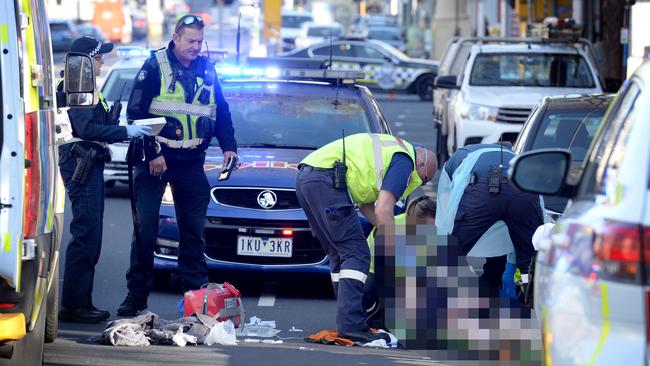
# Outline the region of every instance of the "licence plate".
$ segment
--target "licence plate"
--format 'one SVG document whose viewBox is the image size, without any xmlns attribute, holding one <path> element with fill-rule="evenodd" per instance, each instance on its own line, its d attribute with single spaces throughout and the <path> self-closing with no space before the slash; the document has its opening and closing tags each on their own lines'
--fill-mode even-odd
<svg viewBox="0 0 650 366">
<path fill-rule="evenodd" d="M 292 238 L 272 237 L 262 237 L 238 236 L 237 255 L 248 256 L 277 257 L 283 257 L 288 258 L 292 256 Z"/>
</svg>

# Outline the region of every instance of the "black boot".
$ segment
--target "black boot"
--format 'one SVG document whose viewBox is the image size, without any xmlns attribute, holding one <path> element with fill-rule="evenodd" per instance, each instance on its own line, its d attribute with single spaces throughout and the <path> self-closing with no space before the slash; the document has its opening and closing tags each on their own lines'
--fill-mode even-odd
<svg viewBox="0 0 650 366">
<path fill-rule="evenodd" d="M 93 305 L 88 307 L 81 307 L 73 309 L 62 308 L 59 314 L 60 319 L 64 322 L 85 323 L 95 323 L 100 322 L 106 320 L 110 317 L 110 313 L 108 311 L 96 309 Z"/>
<path fill-rule="evenodd" d="M 146 298 L 136 296 L 129 293 L 125 299 L 118 308 L 117 312 L 118 316 L 136 316 L 138 312 L 147 309 L 148 305 L 147 304 Z"/>
</svg>

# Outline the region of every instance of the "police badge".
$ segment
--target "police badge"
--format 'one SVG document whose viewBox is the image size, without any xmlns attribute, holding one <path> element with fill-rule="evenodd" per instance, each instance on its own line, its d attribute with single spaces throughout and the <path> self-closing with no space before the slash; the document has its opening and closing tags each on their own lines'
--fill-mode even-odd
<svg viewBox="0 0 650 366">
<path fill-rule="evenodd" d="M 146 79 L 147 73 L 147 71 L 143 70 L 142 70 L 138 73 L 137 78 L 138 82 L 142 82 Z"/>
</svg>

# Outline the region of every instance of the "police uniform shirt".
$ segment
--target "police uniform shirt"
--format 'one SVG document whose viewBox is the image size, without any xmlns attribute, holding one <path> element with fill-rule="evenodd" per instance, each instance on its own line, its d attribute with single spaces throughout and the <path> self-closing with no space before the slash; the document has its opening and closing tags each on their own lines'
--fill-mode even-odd
<svg viewBox="0 0 650 366">
<path fill-rule="evenodd" d="M 135 78 L 127 109 L 128 119 L 144 119 L 158 116 L 149 113 L 149 108 L 153 99 L 160 94 L 161 83 L 160 70 L 156 57 L 152 54 L 145 62 Z M 181 75 L 176 80 L 183 86 L 186 103 L 191 103 L 198 86 L 195 77 L 204 77 L 206 68 L 213 67 L 207 57 L 201 56 L 191 62 L 190 66 L 186 68 L 178 60 L 173 53 L 174 43 L 170 42 L 166 50 L 169 61 L 173 70 L 180 71 Z M 213 90 L 217 113 L 215 133 L 222 151 L 237 151 L 237 147 L 229 106 L 224 97 L 215 72 L 215 80 L 213 80 Z M 204 149 L 173 149 L 167 149 L 163 146 L 162 154 L 167 158 L 172 154 L 182 154 L 184 159 L 195 157 L 202 158 Z M 167 138 L 176 139 L 176 129 L 165 126 L 159 135 Z M 146 151 L 148 161 L 161 154 L 155 152 L 152 145 L 148 145 Z M 203 147 L 206 148 L 208 144 L 206 142 Z M 212 136 L 208 136 L 209 141 Z"/>
<path fill-rule="evenodd" d="M 502 145 L 496 144 L 475 144 L 459 148 L 449 159 L 444 166 L 444 168 L 450 178 L 453 178 L 453 174 L 463 161 L 470 153 L 481 149 L 490 148 L 495 148 L 500 149 Z M 472 171 L 478 178 L 487 177 L 489 167 L 497 165 L 501 162 L 501 151 L 495 151 L 482 154 L 476 162 L 472 170 Z M 513 151 L 507 147 L 503 147 L 503 166 L 502 175 L 506 177 L 509 166 L 509 162 L 515 155 Z"/>
<path fill-rule="evenodd" d="M 126 128 L 118 125 L 118 121 L 108 121 L 108 111 L 105 110 L 100 100 L 94 108 L 69 108 L 68 113 L 69 118 L 72 128 L 72 132 L 73 136 L 84 140 L 93 141 L 98 141 L 111 143 L 125 140 L 128 138 Z M 62 83 L 60 83 L 56 90 L 61 91 L 62 87 Z"/>
</svg>

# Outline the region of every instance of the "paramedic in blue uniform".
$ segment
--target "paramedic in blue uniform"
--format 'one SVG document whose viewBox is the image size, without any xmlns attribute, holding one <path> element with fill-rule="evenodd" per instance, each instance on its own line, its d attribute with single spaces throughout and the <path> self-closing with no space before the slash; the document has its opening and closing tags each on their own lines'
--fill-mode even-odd
<svg viewBox="0 0 650 366">
<path fill-rule="evenodd" d="M 62 321 L 73 322 L 98 322 L 109 318 L 109 312 L 95 308 L 92 301 L 92 295 L 95 267 L 98 261 L 101 249 L 104 203 L 104 180 L 103 175 L 104 165 L 110 158 L 110 153 L 106 147 L 106 143 L 122 141 L 130 137 L 137 137 L 147 133 L 148 127 L 132 126 L 118 126 L 119 121 L 110 119 L 108 106 L 100 92 L 97 105 L 93 108 L 69 108 L 68 115 L 72 128 L 73 139 L 59 147 L 59 159 L 60 171 L 71 203 L 72 219 L 70 223 L 71 238 L 66 251 L 60 315 Z M 89 55 L 92 59 L 95 76 L 100 74 L 104 55 L 113 49 L 113 43 L 103 43 L 91 37 L 80 37 L 73 42 L 70 51 Z M 83 157 L 78 153 L 82 151 L 91 152 L 95 153 L 95 158 L 90 160 L 91 167 L 85 181 L 73 178 L 75 170 Z M 62 81 L 57 88 L 60 93 L 64 87 Z"/>
<path fill-rule="evenodd" d="M 494 150 L 481 154 L 472 169 L 469 184 L 463 194 L 458 207 L 451 237 L 459 247 L 459 255 L 467 255 L 483 234 L 494 224 L 501 219 L 506 225 L 513 244 L 516 256 L 516 266 L 523 275 L 528 274 L 530 264 L 535 255 L 535 250 L 532 244 L 532 237 L 536 229 L 543 224 L 543 214 L 538 195 L 517 190 L 507 179 L 508 163 L 515 155 L 509 147 L 504 147 L 502 153 L 500 144 L 476 144 L 459 148 L 445 164 L 444 169 L 449 177 L 453 177 L 456 170 L 470 153 L 487 148 L 496 148 Z M 498 291 L 501 287 L 502 276 L 506 263 L 506 256 L 488 258 L 481 279 L 488 284 L 492 294 L 498 296 Z M 503 161 L 501 173 L 494 182 L 492 193 L 488 182 L 488 173 L 491 167 L 498 167 Z M 527 276 L 522 276 L 525 282 Z"/>
<path fill-rule="evenodd" d="M 229 108 L 221 90 L 214 67 L 207 57 L 199 55 L 204 37 L 204 23 L 200 17 L 186 14 L 177 22 L 172 40 L 167 47 L 157 51 L 145 62 L 135 79 L 127 110 L 128 119 L 133 120 L 164 116 L 167 122 L 158 136 L 146 138 L 133 145 L 130 158 L 134 165 L 133 186 L 135 205 L 135 231 L 132 243 L 130 267 L 126 275 L 128 295 L 118 309 L 118 316 L 133 316 L 139 311 L 147 308 L 147 300 L 153 281 L 153 255 L 158 233 L 159 208 L 166 185 L 170 184 L 174 198 L 179 234 L 178 267 L 183 283 L 184 290 L 197 289 L 208 281 L 207 265 L 204 258 L 204 229 L 209 198 L 210 187 L 204 169 L 205 151 L 215 135 L 224 154 L 224 161 L 236 157 L 237 146 Z"/>
</svg>

